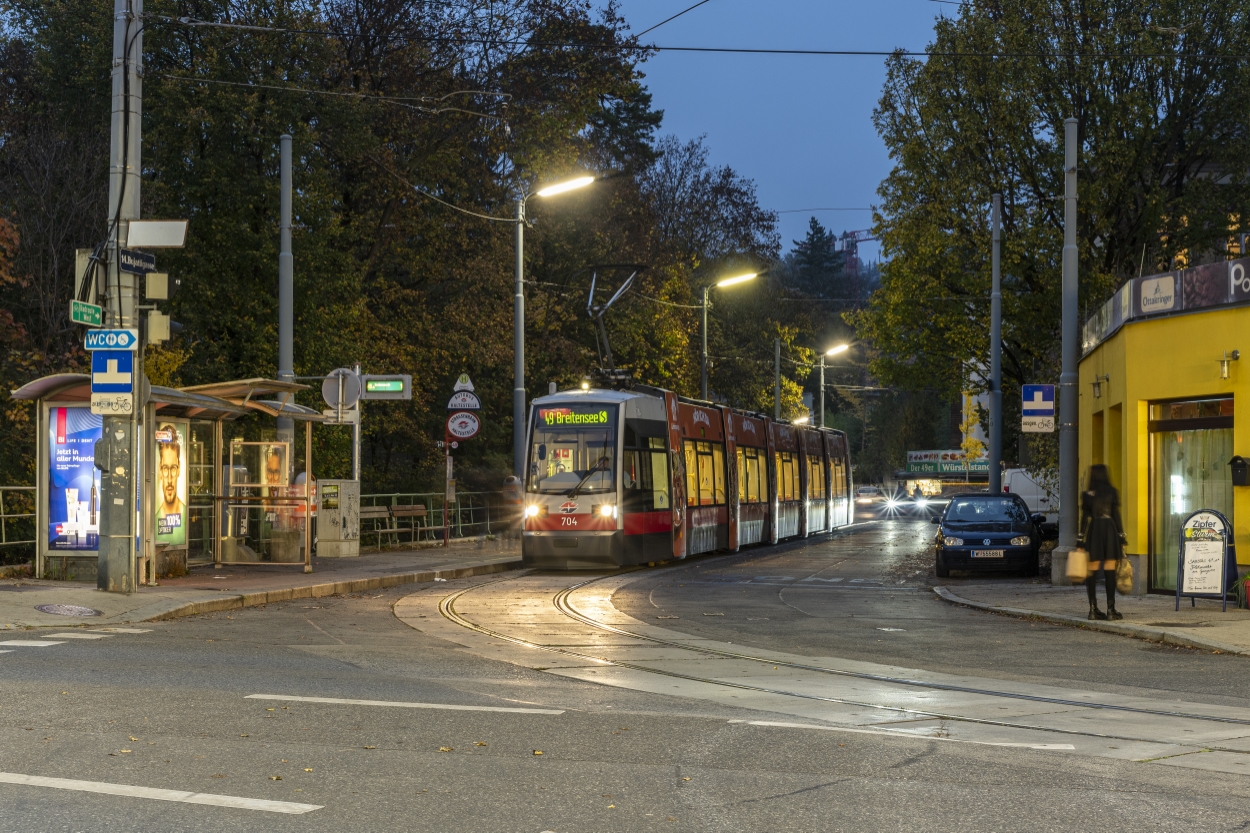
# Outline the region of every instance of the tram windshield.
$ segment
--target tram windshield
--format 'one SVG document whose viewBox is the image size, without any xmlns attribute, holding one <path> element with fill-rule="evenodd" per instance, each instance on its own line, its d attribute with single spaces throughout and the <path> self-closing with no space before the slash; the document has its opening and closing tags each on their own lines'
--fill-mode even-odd
<svg viewBox="0 0 1250 833">
<path fill-rule="evenodd" d="M 533 435 L 529 456 L 528 492 L 547 494 L 567 494 L 575 490 L 579 494 L 609 492 L 615 489 L 617 448 L 617 404 L 577 403 L 566 405 L 534 408 Z"/>
</svg>

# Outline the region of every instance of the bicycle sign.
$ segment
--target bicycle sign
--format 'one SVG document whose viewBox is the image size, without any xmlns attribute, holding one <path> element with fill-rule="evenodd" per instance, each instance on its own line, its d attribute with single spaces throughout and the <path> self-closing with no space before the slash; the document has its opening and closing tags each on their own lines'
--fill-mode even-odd
<svg viewBox="0 0 1250 833">
<path fill-rule="evenodd" d="M 90 410 L 92 414 L 110 416 L 127 415 L 131 414 L 134 408 L 134 397 L 132 393 L 92 393 L 90 401 Z"/>
</svg>

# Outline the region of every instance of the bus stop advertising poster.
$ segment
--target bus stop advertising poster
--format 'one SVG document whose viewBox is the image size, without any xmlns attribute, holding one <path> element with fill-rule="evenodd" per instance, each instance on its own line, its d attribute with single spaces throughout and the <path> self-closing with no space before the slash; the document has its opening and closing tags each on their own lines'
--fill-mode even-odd
<svg viewBox="0 0 1250 833">
<path fill-rule="evenodd" d="M 49 412 L 48 548 L 52 550 L 98 550 L 100 507 L 100 472 L 94 465 L 95 444 L 102 436 L 102 416 L 92 414 L 86 407 L 53 407 Z"/>
<path fill-rule="evenodd" d="M 155 450 L 157 477 L 157 493 L 155 497 L 155 544 L 181 547 L 186 545 L 188 469 L 186 462 L 187 422 L 161 421 L 155 432 Z"/>
</svg>

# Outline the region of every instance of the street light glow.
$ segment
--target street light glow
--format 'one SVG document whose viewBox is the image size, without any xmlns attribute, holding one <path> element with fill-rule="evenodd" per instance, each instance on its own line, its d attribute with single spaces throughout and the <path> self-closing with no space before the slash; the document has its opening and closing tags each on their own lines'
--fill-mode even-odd
<svg viewBox="0 0 1250 833">
<path fill-rule="evenodd" d="M 751 280 L 757 277 L 759 273 L 750 273 L 724 279 L 715 284 L 718 288 L 722 288 Z"/>
<path fill-rule="evenodd" d="M 836 346 L 828 350 L 825 355 L 830 356 L 839 354 L 849 349 L 849 344 L 844 343 Z"/>
<path fill-rule="evenodd" d="M 797 418 L 792 421 L 793 424 L 798 425 L 807 423 L 811 418 L 807 416 L 802 416 Z"/>
<path fill-rule="evenodd" d="M 543 197 L 549 197 L 587 186 L 595 181 L 595 177 L 591 176 L 584 176 L 556 184 L 550 185 L 536 192 L 536 196 Z"/>
</svg>

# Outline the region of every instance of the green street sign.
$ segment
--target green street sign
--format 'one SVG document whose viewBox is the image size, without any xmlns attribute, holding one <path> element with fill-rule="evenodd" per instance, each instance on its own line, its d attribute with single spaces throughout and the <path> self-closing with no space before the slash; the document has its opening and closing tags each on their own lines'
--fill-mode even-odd
<svg viewBox="0 0 1250 833">
<path fill-rule="evenodd" d="M 77 300 L 71 300 L 70 311 L 71 323 L 97 327 L 102 326 L 102 307 Z"/>
<path fill-rule="evenodd" d="M 366 381 L 366 392 L 372 393 L 381 392 L 402 392 L 404 385 L 403 381 L 399 379 L 385 379 L 373 380 L 371 379 Z"/>
</svg>

